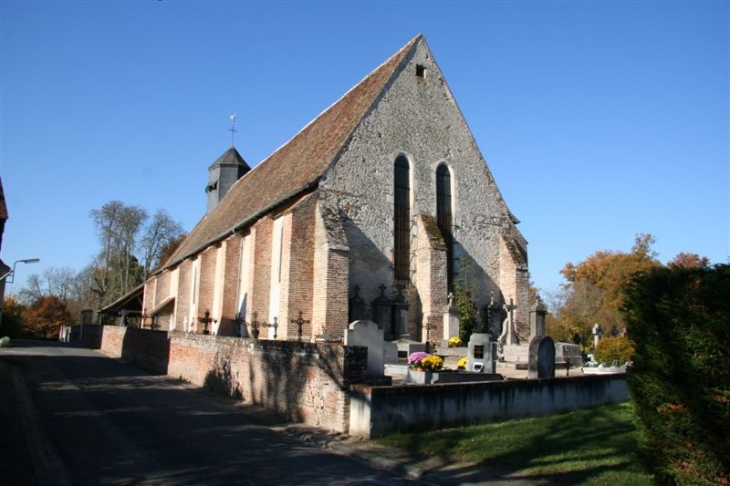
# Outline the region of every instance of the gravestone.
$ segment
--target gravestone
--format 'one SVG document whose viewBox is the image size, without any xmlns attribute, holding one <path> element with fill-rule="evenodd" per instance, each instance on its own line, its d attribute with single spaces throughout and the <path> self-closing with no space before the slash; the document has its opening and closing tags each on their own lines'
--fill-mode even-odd
<svg viewBox="0 0 730 486">
<path fill-rule="evenodd" d="M 383 357 L 384 363 L 389 364 L 398 364 L 398 349 L 397 345 L 393 342 L 385 341 L 383 344 Z"/>
<path fill-rule="evenodd" d="M 348 317 L 348 321 L 352 322 L 360 320 L 364 320 L 366 317 L 366 305 L 363 299 L 359 295 L 360 288 L 359 285 L 355 285 L 353 289 L 355 295 L 349 299 Z"/>
<path fill-rule="evenodd" d="M 384 330 L 384 335 L 385 339 L 391 340 L 395 338 L 391 319 L 392 309 L 392 301 L 384 294 L 387 287 L 382 283 L 379 288 L 380 290 L 380 295 L 371 303 L 373 321 L 374 321 L 378 324 L 379 328 Z"/>
<path fill-rule="evenodd" d="M 448 341 L 450 338 L 459 336 L 459 319 L 458 310 L 454 304 L 454 297 L 452 293 L 449 293 L 448 300 L 448 309 L 443 315 L 443 334 L 442 347 L 448 347 Z"/>
<path fill-rule="evenodd" d="M 486 373 L 496 373 L 497 343 L 491 340 L 490 334 L 479 333 L 475 333 L 471 335 L 468 345 L 467 371 L 481 372 Z"/>
<path fill-rule="evenodd" d="M 559 342 L 555 343 L 556 351 L 556 363 L 561 363 L 565 364 L 571 368 L 580 368 L 583 364 L 583 359 L 581 355 L 579 345 L 569 343 Z"/>
<path fill-rule="evenodd" d="M 403 294 L 404 286 L 399 283 L 396 287 L 398 293 L 393 300 L 392 307 L 393 316 L 392 318 L 392 322 L 394 329 L 394 337 L 402 339 L 409 339 L 410 337 L 408 327 L 409 305 Z"/>
<path fill-rule="evenodd" d="M 528 371 L 528 378 L 555 378 L 555 345 L 553 340 L 548 336 L 539 336 L 532 339 L 529 346 Z"/>
<path fill-rule="evenodd" d="M 344 344 L 348 346 L 358 346 L 367 347 L 367 374 L 373 376 L 379 376 L 384 374 L 384 339 L 383 330 L 378 327 L 377 323 L 370 321 L 359 320 L 350 324 L 344 336 Z"/>
<path fill-rule="evenodd" d="M 546 333 L 545 323 L 547 311 L 546 307 L 538 295 L 537 302 L 530 308 L 530 339 L 537 337 L 544 336 Z"/>
</svg>

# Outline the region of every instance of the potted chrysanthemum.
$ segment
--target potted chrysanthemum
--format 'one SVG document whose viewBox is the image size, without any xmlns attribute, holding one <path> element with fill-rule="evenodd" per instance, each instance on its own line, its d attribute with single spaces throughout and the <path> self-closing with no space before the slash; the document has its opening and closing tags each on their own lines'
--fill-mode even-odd
<svg viewBox="0 0 730 486">
<path fill-rule="evenodd" d="M 411 368 L 415 370 L 422 371 L 426 370 L 422 364 L 422 361 L 430 355 L 425 352 L 420 351 L 418 352 L 414 352 L 409 355 L 408 359 L 408 363 Z"/>
</svg>

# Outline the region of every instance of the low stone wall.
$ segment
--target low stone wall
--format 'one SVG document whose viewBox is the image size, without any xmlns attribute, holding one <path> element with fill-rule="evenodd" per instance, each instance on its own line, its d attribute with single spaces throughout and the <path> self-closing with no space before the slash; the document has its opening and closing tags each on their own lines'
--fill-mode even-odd
<svg viewBox="0 0 730 486">
<path fill-rule="evenodd" d="M 384 387 L 357 385 L 352 387 L 349 434 L 366 438 L 378 437 L 390 432 L 420 429 L 431 429 L 520 418 L 542 416 L 625 401 L 629 399 L 625 374 L 526 380 L 510 380 L 498 382 L 432 385 L 428 386 L 415 385 Z"/>
<path fill-rule="evenodd" d="M 170 355 L 168 375 L 275 410 L 291 420 L 345 433 L 349 425 L 349 385 L 363 381 L 367 370 L 366 347 L 346 347 L 336 344 L 319 344 L 285 341 L 258 340 L 191 334 L 173 333 L 170 340 Z"/>
</svg>

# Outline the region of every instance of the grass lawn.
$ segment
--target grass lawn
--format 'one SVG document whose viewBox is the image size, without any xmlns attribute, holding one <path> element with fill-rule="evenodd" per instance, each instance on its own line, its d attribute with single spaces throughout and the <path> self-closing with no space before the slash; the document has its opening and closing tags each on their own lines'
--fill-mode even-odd
<svg viewBox="0 0 730 486">
<path fill-rule="evenodd" d="M 383 445 L 404 449 L 416 454 L 447 456 L 457 463 L 476 464 L 525 476 L 545 479 L 558 483 L 576 485 L 653 485 L 652 476 L 643 468 L 637 455 L 637 432 L 633 422 L 632 406 L 630 402 L 546 417 L 431 431 L 393 434 L 376 440 Z"/>
</svg>

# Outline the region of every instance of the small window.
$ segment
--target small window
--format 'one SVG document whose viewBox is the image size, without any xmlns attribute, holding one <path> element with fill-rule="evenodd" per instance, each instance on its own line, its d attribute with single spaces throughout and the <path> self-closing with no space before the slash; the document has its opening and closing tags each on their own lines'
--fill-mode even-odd
<svg viewBox="0 0 730 486">
<path fill-rule="evenodd" d="M 417 64 L 416 67 L 416 76 L 419 78 L 423 79 L 425 76 L 425 72 L 426 70 L 424 66 L 419 64 Z"/>
</svg>

